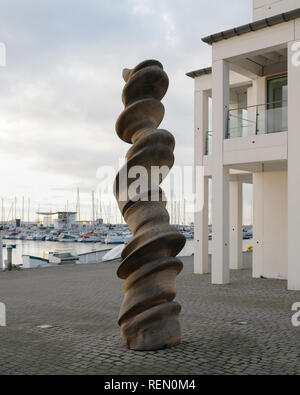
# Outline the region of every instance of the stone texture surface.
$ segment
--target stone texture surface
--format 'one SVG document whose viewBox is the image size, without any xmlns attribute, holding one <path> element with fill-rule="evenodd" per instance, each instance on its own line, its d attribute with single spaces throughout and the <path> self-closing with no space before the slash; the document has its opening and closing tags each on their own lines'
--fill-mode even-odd
<svg viewBox="0 0 300 395">
<path fill-rule="evenodd" d="M 0 374 L 9 374 L 184 374 L 300 374 L 300 328 L 293 328 L 291 324 L 291 307 L 294 302 L 300 302 L 300 292 L 287 292 L 285 281 L 252 279 L 250 268 L 231 273 L 232 284 L 224 286 L 211 286 L 208 275 L 200 276 L 192 274 L 192 258 L 184 259 L 184 271 L 177 279 L 177 292 L 182 305 L 181 322 L 184 342 L 174 348 L 144 353 L 134 352 L 127 349 L 120 338 L 116 319 L 122 298 L 121 281 L 115 275 L 118 264 L 78 266 L 74 265 L 32 270 L 0 273 L 0 301 L 7 304 L 7 328 L 0 327 Z M 36 326 L 45 324 L 52 325 L 51 329 L 41 329 Z M 237 324 L 243 321 L 249 322 L 245 327 Z"/>
<path fill-rule="evenodd" d="M 175 285 L 176 276 L 182 271 L 182 262 L 176 257 L 185 245 L 185 237 L 171 224 L 165 201 L 160 185 L 174 164 L 175 139 L 170 132 L 158 128 L 164 116 L 164 107 L 161 101 L 167 92 L 169 81 L 161 63 L 155 60 L 148 60 L 141 63 L 131 70 L 126 69 L 122 72 L 126 83 L 123 92 L 122 99 L 125 107 L 116 124 L 117 135 L 124 141 L 132 145 L 126 156 L 126 164 L 117 175 L 115 185 L 115 193 L 120 210 L 133 235 L 133 239 L 124 249 L 122 255 L 123 261 L 118 270 L 118 276 L 125 281 L 123 289 L 125 295 L 119 315 L 119 323 L 123 340 L 129 349 L 143 351 L 163 349 L 179 344 L 181 340 L 181 332 L 178 316 L 182 307 L 174 300 L 176 296 Z M 153 175 L 153 167 L 165 170 L 163 174 Z M 138 180 L 140 186 L 135 185 Z"/>
</svg>

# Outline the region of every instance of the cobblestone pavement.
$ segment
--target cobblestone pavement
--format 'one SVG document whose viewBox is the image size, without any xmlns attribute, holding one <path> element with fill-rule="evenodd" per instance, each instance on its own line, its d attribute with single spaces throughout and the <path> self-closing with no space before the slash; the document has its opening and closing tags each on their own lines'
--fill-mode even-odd
<svg viewBox="0 0 300 395">
<path fill-rule="evenodd" d="M 202 276 L 192 274 L 192 258 L 186 258 L 184 271 L 177 279 L 178 300 L 183 306 L 182 316 L 183 341 L 180 346 L 163 351 L 143 353 L 129 351 L 123 346 L 116 321 L 122 297 L 121 290 L 122 283 L 115 275 L 118 264 L 114 263 L 82 266 L 76 265 L 0 273 L 0 301 L 7 305 L 7 327 L 0 327 L 0 374 L 189 374 L 300 374 L 300 328 L 293 328 L 291 322 L 293 303 L 300 302 L 300 292 L 286 292 L 286 281 L 252 279 L 249 267 L 237 272 L 232 272 L 232 284 L 225 286 L 211 286 L 209 275 Z M 52 325 L 47 329 L 40 329 L 39 325 Z"/>
</svg>

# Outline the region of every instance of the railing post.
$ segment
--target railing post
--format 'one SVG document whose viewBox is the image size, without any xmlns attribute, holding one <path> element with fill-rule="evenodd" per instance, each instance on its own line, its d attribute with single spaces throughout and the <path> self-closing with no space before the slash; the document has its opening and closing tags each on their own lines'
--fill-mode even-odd
<svg viewBox="0 0 300 395">
<path fill-rule="evenodd" d="M 256 109 L 256 133 L 255 131 L 256 135 L 258 135 L 259 131 L 258 125 L 259 111 L 259 107 L 257 104 Z"/>
<path fill-rule="evenodd" d="M 7 267 L 8 271 L 12 271 L 12 247 L 7 247 Z"/>
<path fill-rule="evenodd" d="M 228 139 L 230 138 L 229 125 L 230 127 L 230 109 L 228 109 L 227 116 L 227 126 L 226 124 L 227 129 L 226 131 L 225 138 Z"/>
<path fill-rule="evenodd" d="M 0 270 L 4 268 L 3 265 L 4 267 L 3 262 L 3 246 L 2 231 L 3 227 L 1 225 L 0 230 Z"/>
</svg>

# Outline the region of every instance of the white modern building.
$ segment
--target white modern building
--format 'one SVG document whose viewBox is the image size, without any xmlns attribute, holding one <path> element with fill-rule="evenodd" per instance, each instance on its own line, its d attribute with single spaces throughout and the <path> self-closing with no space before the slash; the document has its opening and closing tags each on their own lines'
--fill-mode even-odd
<svg viewBox="0 0 300 395">
<path fill-rule="evenodd" d="M 195 215 L 195 273 L 203 274 L 212 271 L 212 284 L 226 284 L 230 282 L 230 269 L 242 269 L 242 224 L 243 202 L 242 183 L 253 183 L 253 229 L 254 233 L 253 276 L 288 280 L 288 290 L 300 290 L 300 78 L 300 0 L 253 0 L 254 19 L 252 23 L 208 36 L 202 40 L 212 47 L 212 67 L 188 73 L 195 81 L 195 166 L 204 166 L 204 209 Z M 212 182 L 212 219 L 213 233 L 211 270 L 208 257 L 208 179 Z"/>
</svg>

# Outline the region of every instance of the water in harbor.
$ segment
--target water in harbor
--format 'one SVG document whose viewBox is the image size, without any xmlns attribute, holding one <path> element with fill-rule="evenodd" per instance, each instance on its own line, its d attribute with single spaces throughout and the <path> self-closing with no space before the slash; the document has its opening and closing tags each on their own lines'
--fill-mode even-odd
<svg viewBox="0 0 300 395">
<path fill-rule="evenodd" d="M 114 245 L 108 245 L 101 243 L 68 243 L 44 241 L 20 240 L 2 240 L 6 245 L 17 244 L 16 249 L 13 249 L 13 264 L 22 264 L 22 255 L 31 255 L 40 257 L 44 257 L 44 253 L 48 253 L 57 249 L 71 249 L 74 254 L 78 254 L 88 252 L 95 250 L 103 250 L 113 248 L 116 246 Z M 180 254 L 180 256 L 189 256 L 193 254 L 194 250 L 193 240 L 188 240 L 185 247 Z M 252 240 L 243 240 L 243 250 L 246 250 L 247 246 L 252 245 Z M 6 259 L 6 247 L 3 250 L 4 259 Z M 209 252 L 211 252 L 211 241 L 209 241 Z"/>
<path fill-rule="evenodd" d="M 116 246 L 114 246 L 101 243 L 91 243 L 57 242 L 43 241 L 21 240 L 2 240 L 7 245 L 16 245 L 16 249 L 13 249 L 13 264 L 17 265 L 22 264 L 22 255 L 28 255 L 35 256 L 43 258 L 45 253 L 53 252 L 54 250 L 69 249 L 75 254 L 85 253 L 97 250 L 103 250 L 112 248 Z M 6 259 L 6 247 L 3 250 L 4 259 Z"/>
</svg>

